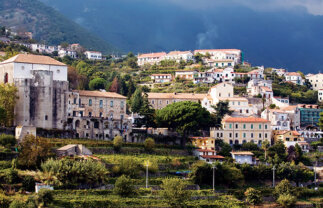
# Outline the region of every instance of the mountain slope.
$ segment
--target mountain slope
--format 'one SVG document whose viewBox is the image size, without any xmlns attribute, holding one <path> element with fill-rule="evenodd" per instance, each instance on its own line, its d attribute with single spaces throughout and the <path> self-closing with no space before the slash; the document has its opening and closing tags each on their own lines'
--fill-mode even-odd
<svg viewBox="0 0 323 208">
<path fill-rule="evenodd" d="M 52 8 L 44 4 L 37 0 L 0 0 L 0 25 L 3 25 L 7 27 L 15 27 L 19 31 L 29 31 L 33 32 L 34 39 L 50 44 L 59 44 L 62 42 L 79 43 L 88 49 L 95 50 L 99 50 L 108 53 L 117 50 L 104 40 L 94 35 L 74 22 L 68 19 Z"/>
<path fill-rule="evenodd" d="M 72 20 L 78 23 L 102 38 L 121 48 L 125 51 L 142 52 L 195 49 L 200 48 L 240 48 L 245 52 L 246 60 L 256 65 L 264 65 L 268 67 L 283 67 L 291 71 L 317 72 L 323 69 L 323 60 L 322 56 L 323 46 L 323 16 L 311 14 L 302 7 L 296 7 L 292 9 L 281 8 L 269 10 L 255 10 L 243 5 L 233 3 L 241 1 L 181 0 L 80 0 L 40 0 L 48 5 L 52 6 Z M 204 2 L 226 2 L 230 2 L 199 9 L 200 4 Z M 182 1 L 185 5 L 195 1 L 195 6 L 190 8 L 177 3 Z"/>
</svg>

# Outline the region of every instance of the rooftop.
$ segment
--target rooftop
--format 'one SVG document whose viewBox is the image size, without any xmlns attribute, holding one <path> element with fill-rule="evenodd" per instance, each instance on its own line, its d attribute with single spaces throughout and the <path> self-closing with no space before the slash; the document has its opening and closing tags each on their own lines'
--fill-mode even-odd
<svg viewBox="0 0 323 208">
<path fill-rule="evenodd" d="M 158 58 L 164 56 L 166 56 L 166 53 L 164 52 L 161 52 L 157 53 L 150 53 L 142 54 L 138 55 L 138 58 L 152 58 L 157 57 Z"/>
<path fill-rule="evenodd" d="M 271 121 L 265 119 L 254 117 L 228 117 L 224 119 L 225 122 L 229 122 L 246 123 L 267 123 Z"/>
<path fill-rule="evenodd" d="M 241 151 L 237 152 L 231 152 L 232 155 L 248 155 L 252 156 L 255 155 L 251 152 L 247 151 Z"/>
<path fill-rule="evenodd" d="M 220 155 L 203 155 L 200 157 L 207 159 L 224 159 L 224 157 Z"/>
<path fill-rule="evenodd" d="M 179 99 L 196 100 L 203 100 L 203 98 L 208 94 L 203 94 L 185 93 L 147 93 L 148 97 L 148 99 Z"/>
<path fill-rule="evenodd" d="M 93 97 L 98 97 L 111 98 L 115 98 L 126 99 L 126 97 L 114 92 L 97 91 L 78 90 L 78 91 L 76 90 L 72 92 L 76 92 L 79 93 L 80 96 Z"/>
<path fill-rule="evenodd" d="M 0 63 L 0 64 L 15 63 L 23 63 L 36 64 L 51 65 L 62 66 L 66 66 L 65 64 L 54 59 L 48 56 L 37 55 L 29 54 L 19 54 L 15 56 Z"/>
</svg>

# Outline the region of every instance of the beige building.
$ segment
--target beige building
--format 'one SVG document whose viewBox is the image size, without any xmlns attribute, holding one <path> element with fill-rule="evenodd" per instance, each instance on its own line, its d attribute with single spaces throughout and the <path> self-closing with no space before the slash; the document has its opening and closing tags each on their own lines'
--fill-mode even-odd
<svg viewBox="0 0 323 208">
<path fill-rule="evenodd" d="M 270 121 L 261 118 L 251 117 L 227 117 L 222 120 L 222 128 L 211 128 L 210 133 L 210 137 L 222 139 L 227 143 L 231 145 L 236 144 L 242 144 L 248 142 L 252 142 L 256 144 L 261 145 L 263 141 L 267 140 L 270 141 L 271 139 L 271 125 Z"/>
<path fill-rule="evenodd" d="M 317 90 L 323 89 L 323 73 L 321 73 L 317 74 L 308 75 L 307 74 L 306 79 L 311 83 L 313 90 L 319 91 Z"/>
<path fill-rule="evenodd" d="M 20 54 L 0 63 L 0 83 L 7 83 L 14 84 L 18 90 L 18 99 L 15 108 L 15 126 L 25 126 L 49 129 L 64 129 L 66 125 L 66 120 L 67 100 L 66 96 L 68 91 L 67 68 L 65 64 L 58 61 L 47 56 L 34 55 L 30 54 Z"/>
<path fill-rule="evenodd" d="M 175 78 L 177 78 L 187 80 L 192 80 L 196 77 L 197 77 L 199 72 L 196 70 L 189 70 L 191 71 L 186 70 L 182 70 L 180 71 L 176 71 L 175 74 Z"/>
<path fill-rule="evenodd" d="M 116 93 L 101 91 L 74 91 L 69 93 L 68 98 L 68 123 L 70 129 L 76 130 L 78 137 L 82 138 L 105 139 L 103 140 L 113 139 L 114 137 L 119 135 L 123 136 L 125 140 L 130 139 L 131 125 L 126 112 L 126 97 Z"/>
<path fill-rule="evenodd" d="M 161 109 L 165 107 L 169 104 L 176 103 L 174 102 L 188 101 L 197 102 L 201 102 L 206 95 L 207 94 L 203 94 L 185 93 L 147 93 L 149 102 L 153 107 L 155 109 Z"/>
</svg>

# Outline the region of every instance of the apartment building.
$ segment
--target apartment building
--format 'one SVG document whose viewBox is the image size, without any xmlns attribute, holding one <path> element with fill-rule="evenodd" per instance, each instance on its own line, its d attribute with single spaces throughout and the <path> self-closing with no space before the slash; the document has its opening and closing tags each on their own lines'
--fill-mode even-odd
<svg viewBox="0 0 323 208">
<path fill-rule="evenodd" d="M 157 53 L 151 53 L 141 54 L 137 56 L 137 62 L 138 66 L 142 66 L 146 64 L 154 65 L 155 64 L 159 64 L 160 62 L 160 61 L 164 60 L 164 58 L 167 54 L 164 52 L 159 52 Z"/>
<path fill-rule="evenodd" d="M 126 97 L 113 92 L 97 91 L 71 91 L 68 96 L 68 108 L 67 108 L 69 128 L 76 131 L 79 138 L 88 138 L 97 139 L 110 140 L 119 135 L 123 136 L 125 140 L 129 139 L 131 130 L 131 124 L 126 113 Z"/>
<path fill-rule="evenodd" d="M 291 82 L 297 85 L 303 85 L 304 80 L 303 79 L 300 73 L 296 72 L 289 72 L 285 74 L 285 81 L 287 82 Z"/>
<path fill-rule="evenodd" d="M 318 73 L 320 74 L 314 74 L 308 75 L 306 76 L 306 80 L 307 80 L 311 83 L 312 87 L 313 90 L 320 91 L 318 90 L 323 89 L 323 73 Z"/>
<path fill-rule="evenodd" d="M 238 144 L 242 144 L 248 142 L 252 142 L 256 144 L 261 145 L 263 141 L 267 140 L 270 141 L 272 132 L 271 123 L 270 121 L 265 119 L 254 117 L 227 117 L 222 120 L 222 128 L 214 127 L 210 129 L 210 136 L 214 138 L 220 138 L 225 142 L 231 145 Z"/>
<path fill-rule="evenodd" d="M 192 52 L 190 51 L 172 51 L 168 53 L 164 58 L 166 60 L 172 60 L 178 62 L 178 63 L 182 61 L 189 62 L 187 61 L 192 61 L 194 60 L 194 56 Z"/>
<path fill-rule="evenodd" d="M 271 124 L 272 130 L 290 130 L 290 121 L 289 116 L 287 112 L 279 109 L 270 109 L 266 108 L 261 114 L 261 118 L 271 121 Z"/>
<path fill-rule="evenodd" d="M 84 53 L 87 59 L 92 60 L 103 60 L 102 53 L 97 51 L 85 51 Z"/>
<path fill-rule="evenodd" d="M 155 83 L 164 83 L 171 82 L 172 80 L 172 75 L 170 74 L 152 74 L 151 76 L 151 80 Z"/>
</svg>

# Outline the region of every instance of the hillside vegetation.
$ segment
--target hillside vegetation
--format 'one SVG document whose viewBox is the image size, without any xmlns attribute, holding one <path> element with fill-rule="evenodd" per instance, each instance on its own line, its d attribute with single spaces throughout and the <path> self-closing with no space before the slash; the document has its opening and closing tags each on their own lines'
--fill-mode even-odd
<svg viewBox="0 0 323 208">
<path fill-rule="evenodd" d="M 91 50 L 99 50 L 108 53 L 117 50 L 106 42 L 92 34 L 74 22 L 66 18 L 58 12 L 37 0 L 0 0 L 0 25 L 3 25 L 7 27 L 14 27 L 18 31 L 29 31 L 33 33 L 33 38 L 41 42 L 49 44 L 59 44 L 63 42 L 75 43 L 79 43 L 87 48 Z"/>
</svg>

